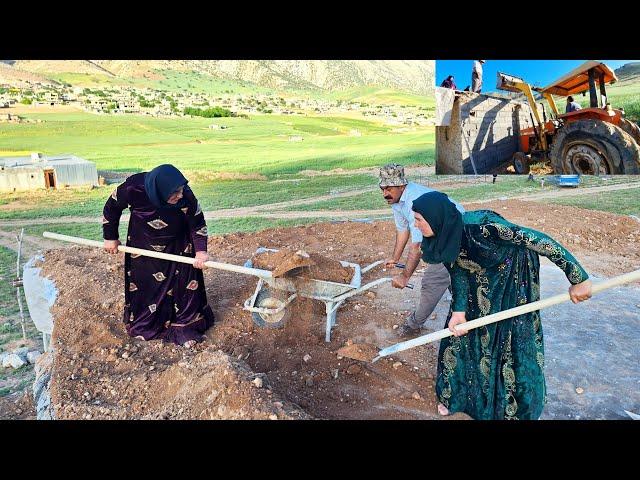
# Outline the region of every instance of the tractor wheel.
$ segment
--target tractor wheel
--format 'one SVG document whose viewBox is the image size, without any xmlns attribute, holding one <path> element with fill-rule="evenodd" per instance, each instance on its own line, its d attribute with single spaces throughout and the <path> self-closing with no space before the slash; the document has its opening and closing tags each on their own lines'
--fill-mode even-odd
<svg viewBox="0 0 640 480">
<path fill-rule="evenodd" d="M 592 175 L 615 174 L 640 174 L 640 146 L 631 135 L 615 125 L 597 120 L 580 120 L 566 124 L 560 129 L 554 139 L 550 149 L 550 155 L 555 174 L 577 174 Z"/>
<path fill-rule="evenodd" d="M 281 312 L 274 314 L 265 314 L 256 312 L 252 312 L 252 318 L 254 323 L 259 327 L 274 328 L 280 328 L 284 326 L 290 315 L 286 307 Z M 255 302 L 255 306 L 261 308 L 269 308 L 274 309 L 279 307 L 285 303 L 285 301 L 276 297 L 281 295 L 274 296 L 267 288 L 262 288 L 258 294 Z"/>
<path fill-rule="evenodd" d="M 528 157 L 522 152 L 515 152 L 512 157 L 512 161 L 516 175 L 517 174 L 525 175 L 530 173 L 530 166 Z"/>
<path fill-rule="evenodd" d="M 640 126 L 636 123 L 626 119 L 621 119 L 619 126 L 620 128 L 632 137 L 633 137 L 637 144 L 640 145 Z"/>
</svg>

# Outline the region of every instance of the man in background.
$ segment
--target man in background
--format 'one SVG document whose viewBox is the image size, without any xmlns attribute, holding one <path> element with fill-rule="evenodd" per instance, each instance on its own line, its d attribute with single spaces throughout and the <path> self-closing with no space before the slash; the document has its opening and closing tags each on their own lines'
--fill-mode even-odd
<svg viewBox="0 0 640 480">
<path fill-rule="evenodd" d="M 567 96 L 566 112 L 564 113 L 568 113 L 576 111 L 581 110 L 581 107 L 579 103 L 575 102 L 573 97 L 571 96 Z"/>
<path fill-rule="evenodd" d="M 472 92 L 477 93 L 481 93 L 482 86 L 483 70 L 483 65 L 485 62 L 485 60 L 475 60 L 473 65 L 472 74 Z"/>
</svg>

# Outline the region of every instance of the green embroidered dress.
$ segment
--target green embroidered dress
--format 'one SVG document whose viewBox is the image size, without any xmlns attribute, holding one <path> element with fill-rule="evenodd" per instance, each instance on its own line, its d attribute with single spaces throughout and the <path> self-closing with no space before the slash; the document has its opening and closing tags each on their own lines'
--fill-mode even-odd
<svg viewBox="0 0 640 480">
<path fill-rule="evenodd" d="M 445 405 L 451 413 L 464 412 L 476 419 L 539 419 L 546 401 L 546 391 L 543 371 L 544 363 L 543 333 L 539 311 L 530 313 L 471 330 L 465 336 L 444 338 L 440 344 L 436 390 L 439 401 Z M 445 265 L 450 272 L 452 283 L 452 300 L 451 311 L 465 311 L 467 321 L 538 300 L 540 295 L 539 276 L 539 255 L 545 256 L 563 270 L 572 285 L 586 281 L 588 275 L 574 257 L 558 243 L 543 233 L 512 224 L 494 211 L 480 210 L 465 213 L 463 217 L 464 225 L 460 253 L 456 261 Z"/>
</svg>

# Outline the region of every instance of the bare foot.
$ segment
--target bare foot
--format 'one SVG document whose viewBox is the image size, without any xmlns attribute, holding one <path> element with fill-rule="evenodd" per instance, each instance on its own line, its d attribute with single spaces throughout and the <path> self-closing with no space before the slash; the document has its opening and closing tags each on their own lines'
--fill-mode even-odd
<svg viewBox="0 0 640 480">
<path fill-rule="evenodd" d="M 186 342 L 181 345 L 186 348 L 191 348 L 195 346 L 197 342 L 196 340 L 190 340 Z"/>
<path fill-rule="evenodd" d="M 441 416 L 448 416 L 450 413 L 448 409 L 443 404 L 439 403 L 437 406 L 438 412 Z"/>
</svg>

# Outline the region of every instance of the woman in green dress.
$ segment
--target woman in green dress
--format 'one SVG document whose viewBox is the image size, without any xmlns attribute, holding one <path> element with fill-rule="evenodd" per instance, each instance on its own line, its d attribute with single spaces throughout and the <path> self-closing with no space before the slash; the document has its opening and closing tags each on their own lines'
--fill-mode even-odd
<svg viewBox="0 0 640 480">
<path fill-rule="evenodd" d="M 445 325 L 455 334 L 441 341 L 438 358 L 436 391 L 439 402 L 438 409 L 441 416 L 463 411 L 475 419 L 539 419 L 546 401 L 543 335 L 539 310 L 467 331 L 462 326 L 467 321 L 539 300 L 540 292 L 539 274 L 540 270 L 539 255 L 544 255 L 564 271 L 571 285 L 569 292 L 572 302 L 577 303 L 591 297 L 591 283 L 585 270 L 565 248 L 543 233 L 516 225 L 491 210 L 477 210 L 461 214 L 444 193 L 430 192 L 416 199 L 413 204 L 416 227 L 423 233 L 422 258 L 426 263 L 444 263 L 451 276 L 452 297 L 451 308 Z"/>
</svg>

